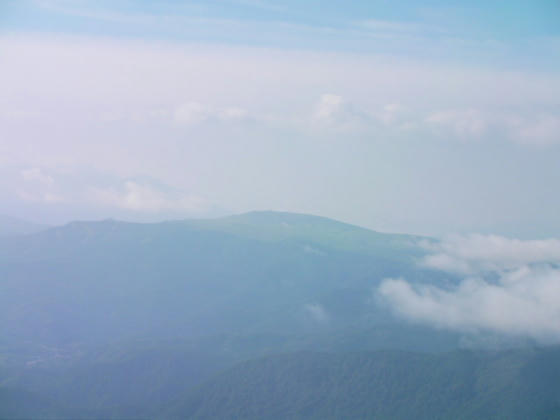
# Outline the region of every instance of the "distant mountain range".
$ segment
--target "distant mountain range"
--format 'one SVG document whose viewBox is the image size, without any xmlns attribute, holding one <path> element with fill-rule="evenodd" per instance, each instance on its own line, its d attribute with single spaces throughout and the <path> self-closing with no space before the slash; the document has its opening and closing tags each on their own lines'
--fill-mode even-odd
<svg viewBox="0 0 560 420">
<path fill-rule="evenodd" d="M 39 232 L 48 228 L 48 226 L 44 225 L 37 224 L 20 219 L 4 215 L 0 215 L 0 236 L 11 236 L 25 234 L 30 234 Z"/>
<path fill-rule="evenodd" d="M 480 379 L 478 375 L 503 356 L 443 355 L 461 348 L 462 337 L 458 334 L 410 324 L 397 318 L 376 298 L 375 289 L 384 278 L 406 277 L 409 281 L 448 285 L 459 279 L 418 266 L 417 261 L 425 252 L 417 241 L 433 239 L 381 233 L 320 217 L 278 212 L 254 212 L 222 218 L 143 224 L 114 221 L 75 222 L 33 234 L 0 237 L 0 378 L 0 397 L 23 402 L 6 405 L 11 411 L 0 411 L 0 417 L 101 418 L 291 418 L 335 418 L 348 409 L 359 418 L 400 418 L 422 408 L 426 418 L 443 404 L 449 404 L 448 414 L 490 413 L 464 407 L 465 401 L 456 400 L 452 389 Z M 519 399 L 534 408 L 556 411 L 553 403 Z M 432 385 L 415 394 L 422 377 L 433 370 Z M 532 357 L 528 352 L 505 370 L 525 366 Z M 407 390 L 413 394 L 409 405 L 395 412 L 397 404 L 404 404 Z M 509 398 L 509 388 L 500 386 L 495 398 Z M 287 387 L 303 395 L 291 403 Z M 379 391 L 389 399 L 377 408 Z M 458 371 L 445 369 L 451 359 Z M 430 395 L 441 392 L 441 401 Z M 502 418 L 509 418 L 505 404 Z M 333 397 L 340 390 L 340 402 Z M 471 368 L 479 369 L 473 378 Z"/>
</svg>

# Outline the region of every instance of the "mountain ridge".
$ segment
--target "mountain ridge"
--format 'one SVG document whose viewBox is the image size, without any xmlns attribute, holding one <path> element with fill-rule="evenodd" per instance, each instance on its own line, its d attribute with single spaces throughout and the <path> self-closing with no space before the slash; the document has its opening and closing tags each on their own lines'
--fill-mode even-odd
<svg viewBox="0 0 560 420">
<path fill-rule="evenodd" d="M 414 235 L 383 233 L 355 225 L 320 216 L 298 213 L 267 211 L 253 211 L 245 213 L 216 218 L 202 219 L 183 219 L 158 222 L 142 223 L 108 219 L 93 221 L 73 221 L 61 226 L 55 226 L 32 235 L 33 240 L 45 239 L 56 241 L 62 237 L 68 235 L 75 240 L 79 239 L 86 240 L 102 234 L 110 236 L 128 231 L 144 232 L 147 238 L 138 238 L 138 240 L 149 240 L 149 236 L 158 230 L 170 231 L 174 229 L 179 232 L 188 229 L 234 235 L 241 238 L 273 243 L 288 241 L 308 244 L 310 253 L 314 251 L 313 245 L 345 251 L 392 258 L 403 253 L 419 256 L 425 253 L 418 244 L 422 241 L 433 239 Z"/>
</svg>

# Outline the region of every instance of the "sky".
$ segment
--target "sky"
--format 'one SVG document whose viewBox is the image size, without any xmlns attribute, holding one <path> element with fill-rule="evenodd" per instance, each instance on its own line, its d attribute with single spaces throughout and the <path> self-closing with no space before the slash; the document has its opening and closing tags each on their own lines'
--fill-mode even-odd
<svg viewBox="0 0 560 420">
<path fill-rule="evenodd" d="M 0 11 L 0 213 L 46 224 L 58 224 L 77 219 L 115 218 L 142 221 L 212 216 L 266 209 L 317 214 L 378 230 L 437 236 L 478 233 L 525 239 L 560 238 L 560 3 L 556 1 L 277 1 L 257 0 L 173 1 L 1 0 Z M 386 296 L 404 296 L 412 307 L 427 294 L 410 295 L 398 278 L 387 283 Z"/>
</svg>

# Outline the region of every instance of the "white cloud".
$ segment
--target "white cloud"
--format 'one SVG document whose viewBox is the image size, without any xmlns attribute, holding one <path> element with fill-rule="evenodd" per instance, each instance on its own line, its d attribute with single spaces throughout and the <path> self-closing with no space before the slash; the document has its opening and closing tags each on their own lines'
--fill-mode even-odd
<svg viewBox="0 0 560 420">
<path fill-rule="evenodd" d="M 511 116 L 505 120 L 509 129 L 509 133 L 512 139 L 524 144 L 530 144 L 547 145 L 560 143 L 560 115 L 548 114 L 539 114 L 530 118 L 526 116 Z"/>
<path fill-rule="evenodd" d="M 400 121 L 403 113 L 407 109 L 403 105 L 394 103 L 384 105 L 382 112 L 378 113 L 377 116 L 379 120 L 388 125 L 393 124 Z"/>
<path fill-rule="evenodd" d="M 34 168 L 25 169 L 21 171 L 22 178 L 26 181 L 36 181 L 50 188 L 54 183 L 54 179 L 49 175 L 43 172 L 41 168 L 34 167 Z"/>
<path fill-rule="evenodd" d="M 498 271 L 516 268 L 527 264 L 546 263 L 560 263 L 560 240 L 556 239 L 536 240 L 526 240 L 512 239 L 494 235 L 471 234 L 462 236 L 460 235 L 450 236 L 439 242 L 424 242 L 423 246 L 432 253 L 422 260 L 422 264 L 428 267 L 456 273 L 472 274 L 484 271 Z"/>
<path fill-rule="evenodd" d="M 196 125 L 211 120 L 217 120 L 227 122 L 239 121 L 247 118 L 249 114 L 247 110 L 239 107 L 226 107 L 218 108 L 206 105 L 196 102 L 188 102 L 175 109 L 174 114 L 174 121 L 179 124 L 190 125 Z"/>
<path fill-rule="evenodd" d="M 364 107 L 357 106 L 349 101 L 345 100 L 342 96 L 328 93 L 321 95 L 314 107 L 312 115 L 312 122 L 315 127 L 334 129 L 345 131 L 352 131 L 359 128 L 364 129 L 371 128 L 374 122 L 373 115 Z"/>
<path fill-rule="evenodd" d="M 425 248 L 433 252 L 420 262 L 424 266 L 466 276 L 457 286 L 445 288 L 422 284 L 412 284 L 403 279 L 385 279 L 377 291 L 392 307 L 396 313 L 412 321 L 429 324 L 438 327 L 470 332 L 487 331 L 517 336 L 529 337 L 542 342 L 560 342 L 560 241 L 555 239 L 541 240 L 526 240 L 510 239 L 493 235 L 470 235 L 450 237 L 440 242 L 423 243 Z"/>
<path fill-rule="evenodd" d="M 90 201 L 99 205 L 114 207 L 122 209 L 143 212 L 187 211 L 199 211 L 205 208 L 206 202 L 200 197 L 192 195 L 178 194 L 173 194 L 161 191 L 149 185 L 139 183 L 132 181 L 125 181 L 123 187 L 118 189 L 113 187 L 107 188 L 92 187 L 89 191 L 89 197 Z"/>
<path fill-rule="evenodd" d="M 541 342 L 560 342 L 560 270 L 549 267 L 523 267 L 503 274 L 495 284 L 480 278 L 470 278 L 463 280 L 456 289 L 448 290 L 426 285 L 416 287 L 402 279 L 387 279 L 382 282 L 379 292 L 392 306 L 397 313 L 415 322 L 425 323 L 437 327 L 469 332 L 488 331 L 517 336 L 530 337 Z"/>
<path fill-rule="evenodd" d="M 30 191 L 26 189 L 17 189 L 16 192 L 17 196 L 24 201 L 33 202 L 37 202 L 49 204 L 57 203 L 61 203 L 66 201 L 64 197 L 58 194 L 48 191 L 42 191 L 38 192 L 34 191 Z"/>
<path fill-rule="evenodd" d="M 208 119 L 210 115 L 210 111 L 205 107 L 201 104 L 197 102 L 189 102 L 180 106 L 175 110 L 174 117 L 175 121 L 181 124 L 192 125 L 203 122 Z"/>
<path fill-rule="evenodd" d="M 147 176 L 123 177 L 86 167 L 37 167 L 27 168 L 4 168 L 0 173 L 4 182 L 0 184 L 3 188 L 4 198 L 13 197 L 26 203 L 30 206 L 49 204 L 49 208 L 55 208 L 61 211 L 82 211 L 90 217 L 103 217 L 103 215 L 111 215 L 115 217 L 140 217 L 136 220 L 154 220 L 154 216 L 171 217 L 201 215 L 216 211 L 216 207 L 200 196 L 171 186 L 155 178 Z"/>
<path fill-rule="evenodd" d="M 226 107 L 228 108 L 221 109 L 218 114 L 220 119 L 225 120 L 238 120 L 243 119 L 248 117 L 249 115 L 248 111 L 242 108 L 236 107 Z"/>
<path fill-rule="evenodd" d="M 53 177 L 43 169 L 38 167 L 34 167 L 21 170 L 20 174 L 24 181 L 23 185 L 16 186 L 16 195 L 22 200 L 30 202 L 40 202 L 50 204 L 64 202 L 65 198 L 60 193 Z"/>
<path fill-rule="evenodd" d="M 480 111 L 475 109 L 468 109 L 464 110 L 451 110 L 435 112 L 431 114 L 426 118 L 426 122 L 434 128 L 441 128 L 450 130 L 454 134 L 462 138 L 479 138 L 485 133 L 488 128 L 488 123 L 486 119 Z"/>
<path fill-rule="evenodd" d="M 429 114 L 425 119 L 426 124 L 437 132 L 461 139 L 484 139 L 491 140 L 491 137 L 501 137 L 513 142 L 528 145 L 550 145 L 560 143 L 560 114 L 535 112 L 525 110 L 521 111 L 505 110 L 499 112 L 474 108 L 437 111 Z"/>
<path fill-rule="evenodd" d="M 358 127 L 377 135 L 382 127 L 387 134 L 425 135 L 428 127 L 430 137 L 444 136 L 448 139 L 486 141 L 501 139 L 525 145 L 539 145 L 544 146 L 560 143 L 560 115 L 523 110 L 497 110 L 472 107 L 434 110 L 428 106 L 415 108 L 399 103 L 389 103 L 381 107 L 358 105 L 345 99 L 341 95 L 323 94 L 313 109 L 312 119 L 315 124 L 345 130 L 352 130 Z"/>
<path fill-rule="evenodd" d="M 330 94 L 322 94 L 317 104 L 315 110 L 314 114 L 314 118 L 318 120 L 327 120 L 331 119 L 341 112 L 343 108 L 344 104 L 342 97 L 338 95 Z"/>
</svg>

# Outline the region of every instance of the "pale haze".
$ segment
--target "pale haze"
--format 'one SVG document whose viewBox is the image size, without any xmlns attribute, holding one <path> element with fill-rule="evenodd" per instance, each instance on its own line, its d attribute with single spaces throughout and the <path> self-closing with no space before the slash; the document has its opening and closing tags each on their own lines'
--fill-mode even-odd
<svg viewBox="0 0 560 420">
<path fill-rule="evenodd" d="M 560 86 L 557 24 L 544 14 L 559 12 L 553 5 L 526 6 L 516 32 L 500 21 L 468 23 L 459 7 L 411 8 L 400 16 L 382 17 L 389 12 L 375 4 L 351 3 L 338 17 L 331 16 L 321 25 L 311 19 L 318 7 L 240 1 L 237 10 L 253 11 L 244 18 L 232 12 L 233 2 L 145 4 L 130 11 L 128 3 L 45 1 L 7 1 L 2 8 L 0 103 L 0 202 L 4 213 L 46 224 L 111 217 L 136 220 L 215 216 L 258 209 L 272 209 L 323 215 L 378 230 L 433 235 L 474 232 L 495 233 L 527 238 L 545 238 L 560 234 L 557 182 L 560 177 Z M 531 56 L 531 60 L 519 59 L 520 50 Z M 371 16 L 360 15 L 366 8 Z"/>
</svg>

